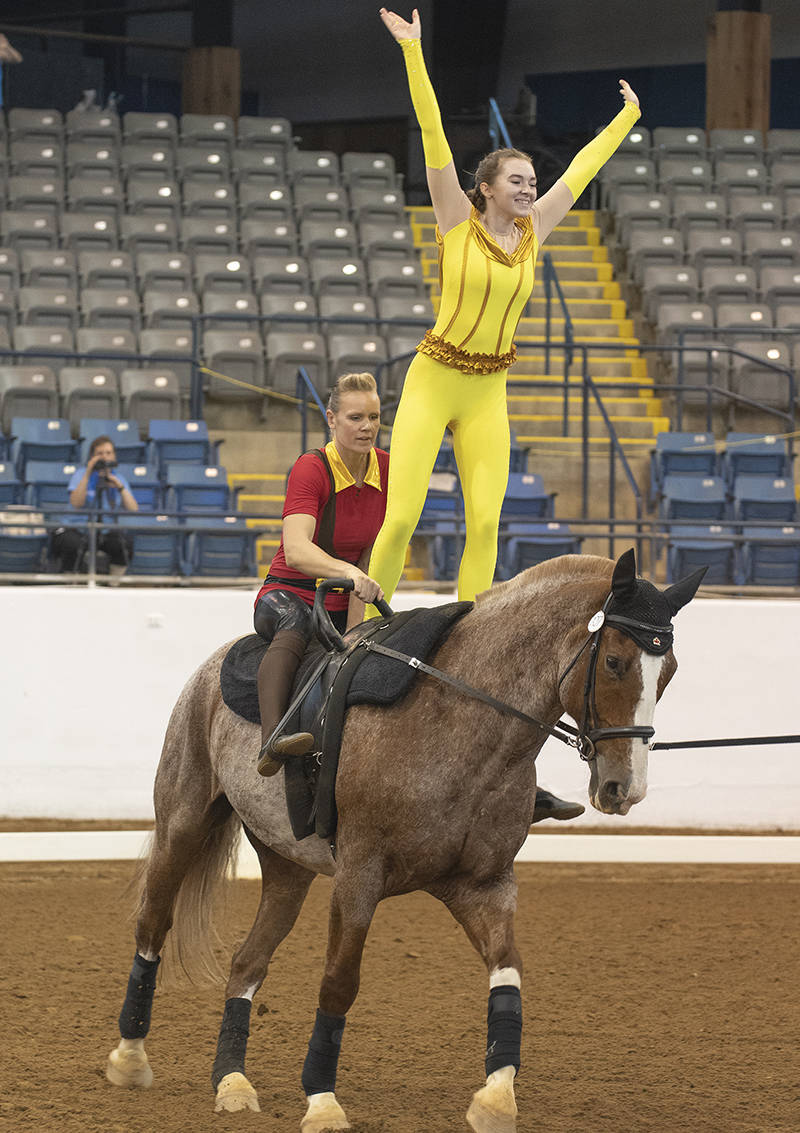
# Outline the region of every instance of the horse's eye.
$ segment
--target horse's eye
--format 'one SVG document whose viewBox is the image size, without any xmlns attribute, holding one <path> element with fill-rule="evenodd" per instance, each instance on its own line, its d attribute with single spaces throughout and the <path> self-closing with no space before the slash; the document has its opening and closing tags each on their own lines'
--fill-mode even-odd
<svg viewBox="0 0 800 1133">
<path fill-rule="evenodd" d="M 621 670 L 621 661 L 617 656 L 608 654 L 605 659 L 606 668 L 613 673 L 618 674 Z"/>
</svg>

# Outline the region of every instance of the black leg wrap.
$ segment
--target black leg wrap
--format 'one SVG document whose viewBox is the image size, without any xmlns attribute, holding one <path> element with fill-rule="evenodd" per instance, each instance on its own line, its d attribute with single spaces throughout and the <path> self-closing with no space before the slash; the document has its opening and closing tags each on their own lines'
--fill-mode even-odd
<svg viewBox="0 0 800 1133">
<path fill-rule="evenodd" d="M 489 995 L 487 1047 L 485 1066 L 487 1075 L 505 1066 L 513 1066 L 519 1072 L 522 1025 L 521 993 L 519 989 L 511 985 L 492 988 Z"/>
<path fill-rule="evenodd" d="M 126 997 L 119 1018 L 119 1031 L 122 1038 L 127 1039 L 143 1038 L 149 1033 L 152 1003 L 156 984 L 156 974 L 161 958 L 152 961 L 144 959 L 136 952 L 128 982 Z"/>
<path fill-rule="evenodd" d="M 327 1092 L 334 1092 L 339 1054 L 346 1018 L 328 1015 L 317 1009 L 314 1027 L 303 1068 L 301 1082 L 306 1096 Z"/>
<path fill-rule="evenodd" d="M 216 1091 L 221 1080 L 227 1075 L 234 1072 L 245 1073 L 245 1062 L 252 1002 L 248 999 L 236 997 L 226 1000 L 211 1077 L 212 1087 Z"/>
</svg>

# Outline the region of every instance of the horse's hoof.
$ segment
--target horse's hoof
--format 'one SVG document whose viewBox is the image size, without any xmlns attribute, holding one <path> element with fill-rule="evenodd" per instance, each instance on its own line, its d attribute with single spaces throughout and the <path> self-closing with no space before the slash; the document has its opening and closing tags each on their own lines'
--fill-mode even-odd
<svg viewBox="0 0 800 1133">
<path fill-rule="evenodd" d="M 308 1108 L 300 1126 L 301 1133 L 331 1133 L 331 1131 L 347 1130 L 352 1129 L 342 1108 L 336 1100 L 334 1093 L 328 1092 L 309 1096 L 308 1103 Z"/>
<path fill-rule="evenodd" d="M 493 1083 L 476 1092 L 466 1115 L 467 1124 L 476 1133 L 516 1133 L 517 1108 L 513 1092 L 513 1086 L 505 1083 Z"/>
<path fill-rule="evenodd" d="M 143 1049 L 128 1049 L 122 1050 L 115 1048 L 109 1055 L 106 1068 L 106 1078 L 113 1084 L 120 1087 L 146 1089 L 152 1085 L 153 1079 L 153 1073 L 148 1061 L 146 1053 Z"/>
<path fill-rule="evenodd" d="M 243 1073 L 233 1072 L 221 1079 L 217 1089 L 215 1101 L 215 1112 L 236 1112 L 248 1109 L 260 1113 L 260 1108 L 255 1090 Z"/>
</svg>

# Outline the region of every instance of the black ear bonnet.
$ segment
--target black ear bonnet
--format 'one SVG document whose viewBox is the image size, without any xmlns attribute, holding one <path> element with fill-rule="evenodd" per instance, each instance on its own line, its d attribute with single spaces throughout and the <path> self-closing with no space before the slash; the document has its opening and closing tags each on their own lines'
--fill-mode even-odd
<svg viewBox="0 0 800 1133">
<path fill-rule="evenodd" d="M 649 654 L 664 655 L 673 645 L 672 607 L 665 594 L 645 579 L 638 578 L 621 594 L 613 594 L 607 607 L 605 621 L 634 640 L 637 645 Z"/>
</svg>

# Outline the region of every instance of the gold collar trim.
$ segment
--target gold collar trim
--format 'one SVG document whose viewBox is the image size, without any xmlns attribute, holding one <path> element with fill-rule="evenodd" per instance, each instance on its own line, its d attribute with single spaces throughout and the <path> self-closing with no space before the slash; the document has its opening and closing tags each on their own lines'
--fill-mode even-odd
<svg viewBox="0 0 800 1133">
<path fill-rule="evenodd" d="M 471 231 L 474 238 L 483 252 L 492 259 L 509 267 L 515 266 L 529 257 L 532 252 L 535 238 L 531 216 L 514 219 L 514 226 L 521 231 L 520 241 L 513 253 L 509 255 L 494 239 L 482 223 L 477 209 L 473 206 L 469 219 Z"/>
<path fill-rule="evenodd" d="M 329 462 L 334 479 L 334 489 L 337 493 L 345 488 L 355 485 L 356 481 L 346 466 L 339 453 L 334 441 L 329 441 L 325 447 L 325 452 Z M 373 447 L 369 454 L 367 468 L 364 479 L 364 485 L 381 490 L 380 470 L 376 453 Z"/>
</svg>

